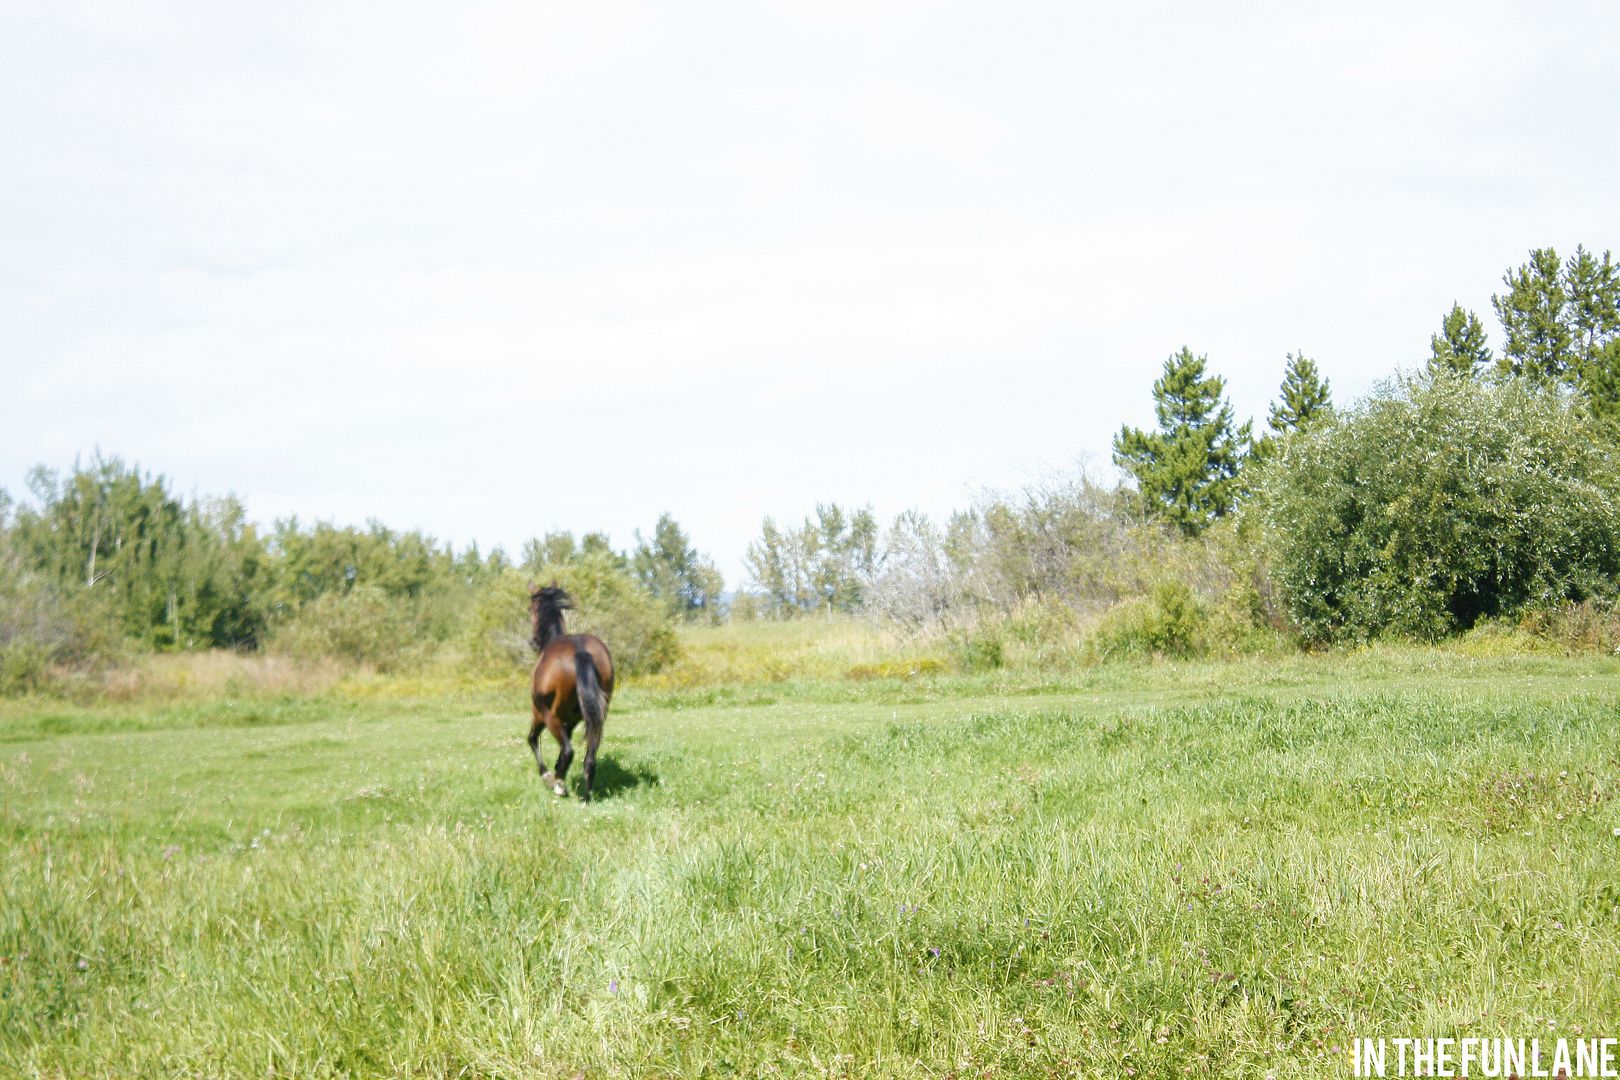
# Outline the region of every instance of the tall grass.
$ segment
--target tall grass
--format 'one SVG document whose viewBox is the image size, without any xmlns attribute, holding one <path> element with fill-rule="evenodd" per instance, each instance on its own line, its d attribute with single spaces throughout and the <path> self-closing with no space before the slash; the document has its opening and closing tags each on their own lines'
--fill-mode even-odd
<svg viewBox="0 0 1620 1080">
<path fill-rule="evenodd" d="M 1620 896 L 1614 881 L 1620 766 L 1614 659 L 1534 656 L 1482 659 L 1433 650 L 1382 649 L 1271 661 L 1103 665 L 1038 685 L 1016 672 L 852 681 L 836 674 L 881 645 L 842 628 L 821 638 L 794 626 L 708 637 L 717 655 L 799 649 L 828 675 L 767 707 L 667 703 L 681 690 L 628 686 L 610 716 L 596 804 L 545 796 L 523 743 L 522 688 L 493 688 L 396 700 L 335 687 L 319 698 L 252 705 L 230 698 L 99 706 L 0 709 L 0 1074 L 31 1076 L 770 1076 L 1337 1076 L 1348 1070 L 1342 1047 L 1351 1035 L 1607 1034 L 1620 1010 Z"/>
</svg>

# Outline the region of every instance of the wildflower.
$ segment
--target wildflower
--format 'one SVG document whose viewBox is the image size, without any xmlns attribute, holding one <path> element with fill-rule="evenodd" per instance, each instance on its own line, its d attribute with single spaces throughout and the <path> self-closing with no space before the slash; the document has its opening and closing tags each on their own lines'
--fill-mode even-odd
<svg viewBox="0 0 1620 1080">
<path fill-rule="evenodd" d="M 608 986 L 609 993 L 616 995 L 619 990 L 618 980 L 615 978 L 611 979 Z"/>
</svg>

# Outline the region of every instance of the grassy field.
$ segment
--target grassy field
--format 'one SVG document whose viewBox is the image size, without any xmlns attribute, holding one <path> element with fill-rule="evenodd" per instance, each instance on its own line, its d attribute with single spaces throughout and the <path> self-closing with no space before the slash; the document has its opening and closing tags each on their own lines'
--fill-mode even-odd
<svg viewBox="0 0 1620 1080">
<path fill-rule="evenodd" d="M 0 702 L 0 1074 L 28 1076 L 1233 1076 L 1347 1076 L 1350 1035 L 1620 1035 L 1620 664 L 1611 658 L 1500 657 L 1394 650 L 1315 658 L 916 678 L 818 678 L 625 688 L 610 714 L 595 805 L 554 799 L 541 788 L 524 745 L 524 690 L 333 678 L 289 693 L 220 677 L 199 692 L 88 704 Z"/>
</svg>

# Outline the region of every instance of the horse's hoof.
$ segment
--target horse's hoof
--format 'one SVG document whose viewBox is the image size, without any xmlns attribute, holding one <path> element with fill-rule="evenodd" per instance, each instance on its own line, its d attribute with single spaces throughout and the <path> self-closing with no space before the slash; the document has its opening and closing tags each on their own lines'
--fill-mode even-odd
<svg viewBox="0 0 1620 1080">
<path fill-rule="evenodd" d="M 555 796 L 560 797 L 565 797 L 567 793 L 566 788 L 562 782 L 557 781 L 552 784 L 552 791 Z"/>
</svg>

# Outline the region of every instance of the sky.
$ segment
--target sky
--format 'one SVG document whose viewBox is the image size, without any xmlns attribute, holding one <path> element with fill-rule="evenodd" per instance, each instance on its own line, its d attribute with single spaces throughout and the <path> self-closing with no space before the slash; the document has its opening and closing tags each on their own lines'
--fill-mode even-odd
<svg viewBox="0 0 1620 1080">
<path fill-rule="evenodd" d="M 822 501 L 943 515 L 981 496 L 1083 468 L 1107 480 L 1114 432 L 1153 423 L 1150 388 L 1166 357 L 1186 344 L 1224 378 L 1239 416 L 1264 418 L 1290 351 L 1314 357 L 1343 403 L 1420 359 L 1453 301 L 1476 310 L 1499 339 L 1489 297 L 1532 247 L 1620 249 L 1620 3 L 1167 4 L 850 2 L 640 3 L 39 3 L 0 1 L 0 486 L 20 497 L 34 464 L 62 469 L 100 449 L 162 474 L 183 494 L 235 494 L 261 523 L 285 516 L 422 529 L 447 542 L 508 548 L 553 529 L 606 530 L 623 547 L 669 511 L 734 584 L 764 515 L 796 522 Z"/>
</svg>

